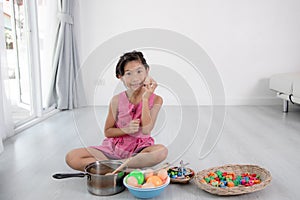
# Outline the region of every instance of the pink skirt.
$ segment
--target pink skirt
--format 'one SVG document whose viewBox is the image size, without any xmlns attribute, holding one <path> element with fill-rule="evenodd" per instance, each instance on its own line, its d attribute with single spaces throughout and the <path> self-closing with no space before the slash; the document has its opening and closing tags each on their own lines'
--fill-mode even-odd
<svg viewBox="0 0 300 200">
<path fill-rule="evenodd" d="M 145 148 L 154 145 L 154 139 L 151 137 L 141 138 L 137 137 L 133 137 L 129 135 L 125 135 L 125 136 L 113 138 L 105 138 L 100 146 L 92 146 L 90 147 L 99 150 L 104 153 L 104 155 L 108 157 L 110 159 L 114 159 L 118 160 L 121 159 L 125 159 L 135 155 L 144 149 Z"/>
</svg>

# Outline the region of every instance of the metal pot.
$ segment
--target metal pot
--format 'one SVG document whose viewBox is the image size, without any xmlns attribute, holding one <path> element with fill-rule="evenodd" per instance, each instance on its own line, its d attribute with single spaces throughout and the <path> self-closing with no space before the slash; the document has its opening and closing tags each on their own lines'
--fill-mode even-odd
<svg viewBox="0 0 300 200">
<path fill-rule="evenodd" d="M 126 188 L 123 184 L 123 179 L 126 175 L 124 171 L 122 171 L 112 175 L 104 175 L 119 167 L 123 163 L 120 161 L 104 160 L 106 161 L 97 161 L 86 166 L 85 168 L 85 172 L 81 173 L 68 173 L 64 174 L 62 173 L 54 174 L 52 178 L 59 179 L 74 177 L 83 177 L 87 176 L 87 188 L 89 192 L 95 195 L 105 196 L 106 195 L 111 195 L 116 194 L 123 191 Z"/>
</svg>

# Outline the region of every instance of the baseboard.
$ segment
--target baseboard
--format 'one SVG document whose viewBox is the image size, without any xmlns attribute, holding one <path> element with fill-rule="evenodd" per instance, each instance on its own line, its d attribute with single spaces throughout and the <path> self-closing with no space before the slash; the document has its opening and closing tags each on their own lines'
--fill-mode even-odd
<svg viewBox="0 0 300 200">
<path fill-rule="evenodd" d="M 40 122 L 41 122 L 47 119 L 57 113 L 60 112 L 58 109 L 55 109 L 43 115 L 42 117 L 36 118 L 33 119 L 15 128 L 15 135 L 27 129 L 28 128 L 33 126 Z"/>
<path fill-rule="evenodd" d="M 226 105 L 260 105 L 282 105 L 282 99 L 275 97 L 266 97 L 268 98 L 263 97 L 263 98 L 229 98 L 226 99 Z"/>
<path fill-rule="evenodd" d="M 261 98 L 226 98 L 225 103 L 225 105 L 232 106 L 238 105 L 236 106 L 245 105 L 282 105 L 282 99 L 281 99 L 277 97 L 263 97 Z M 197 106 L 208 106 L 212 105 L 211 102 L 206 102 L 204 101 L 198 104 L 200 105 Z M 103 104 L 98 104 L 96 105 L 82 105 L 79 107 L 101 106 L 108 106 Z M 170 104 L 166 101 L 165 100 L 163 106 L 178 106 L 178 104 Z M 184 104 L 180 106 L 193 106 L 195 105 L 188 104 Z M 223 102 L 218 100 L 217 100 L 216 102 Z M 219 105 L 221 104 L 217 104 L 215 105 Z"/>
</svg>

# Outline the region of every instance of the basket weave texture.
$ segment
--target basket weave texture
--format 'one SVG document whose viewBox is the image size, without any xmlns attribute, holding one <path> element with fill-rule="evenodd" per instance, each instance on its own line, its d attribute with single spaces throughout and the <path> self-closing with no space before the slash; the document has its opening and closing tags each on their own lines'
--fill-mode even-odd
<svg viewBox="0 0 300 200">
<path fill-rule="evenodd" d="M 264 189 L 271 181 L 272 177 L 269 171 L 256 165 L 225 165 L 223 166 L 210 168 L 205 170 L 203 170 L 197 173 L 194 179 L 194 183 L 200 188 L 203 190 L 212 194 L 221 195 L 225 196 L 228 195 L 237 195 L 258 191 Z M 246 187 L 246 186 L 241 185 L 233 187 L 229 187 L 223 188 L 219 187 L 215 187 L 209 184 L 202 183 L 199 181 L 210 172 L 214 172 L 216 171 L 219 170 L 223 172 L 233 172 L 237 175 L 243 174 L 244 173 L 248 173 L 260 175 L 261 183 Z"/>
</svg>

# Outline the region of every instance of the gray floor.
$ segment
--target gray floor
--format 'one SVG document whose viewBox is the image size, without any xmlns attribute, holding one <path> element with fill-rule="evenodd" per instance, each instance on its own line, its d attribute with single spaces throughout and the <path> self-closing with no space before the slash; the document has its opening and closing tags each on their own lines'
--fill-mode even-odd
<svg viewBox="0 0 300 200">
<path fill-rule="evenodd" d="M 204 107 L 198 109 L 199 115 L 196 120 L 199 124 L 199 129 L 195 130 L 193 126 L 185 126 L 184 124 L 195 121 L 192 117 L 188 120 L 178 117 L 179 109 L 170 107 L 164 109 L 159 119 L 155 137 L 158 142 L 164 143 L 171 149 L 167 160 L 176 164 L 181 159 L 190 163 L 189 167 L 196 171 L 226 164 L 257 164 L 269 170 L 273 179 L 270 185 L 262 191 L 244 195 L 230 197 L 230 199 L 299 199 L 300 193 L 298 180 L 300 180 L 300 161 L 299 157 L 300 133 L 300 107 L 292 106 L 288 114 L 281 113 L 281 106 L 234 106 L 226 108 L 226 116 L 222 132 L 217 144 L 207 156 L 199 158 L 204 152 L 209 152 L 210 148 L 200 150 L 203 142 L 206 130 L 214 127 L 216 123 L 223 123 L 221 118 L 210 122 L 211 109 Z M 51 178 L 52 174 L 59 172 L 74 172 L 64 163 L 64 155 L 72 148 L 98 144 L 103 137 L 100 132 L 106 115 L 106 108 L 102 107 L 95 109 L 86 108 L 74 111 L 67 111 L 59 113 L 29 129 L 5 141 L 5 150 L 0 156 L 0 200 L 59 199 L 134 199 L 127 190 L 119 194 L 108 197 L 93 196 L 87 192 L 85 178 L 77 178 L 62 180 L 55 180 Z M 210 194 L 198 189 L 196 185 L 191 183 L 187 185 L 171 185 L 156 199 L 220 199 L 224 198 Z M 191 117 L 197 108 L 183 108 L 184 113 L 189 113 Z M 177 137 L 182 138 L 182 144 L 178 143 Z M 215 135 L 212 141 L 218 141 Z"/>
<path fill-rule="evenodd" d="M 17 123 L 28 118 L 29 116 L 30 118 L 30 111 L 21 107 L 17 106 L 18 105 L 14 105 L 10 108 L 12 108 L 12 114 L 13 122 L 16 123 Z"/>
</svg>

